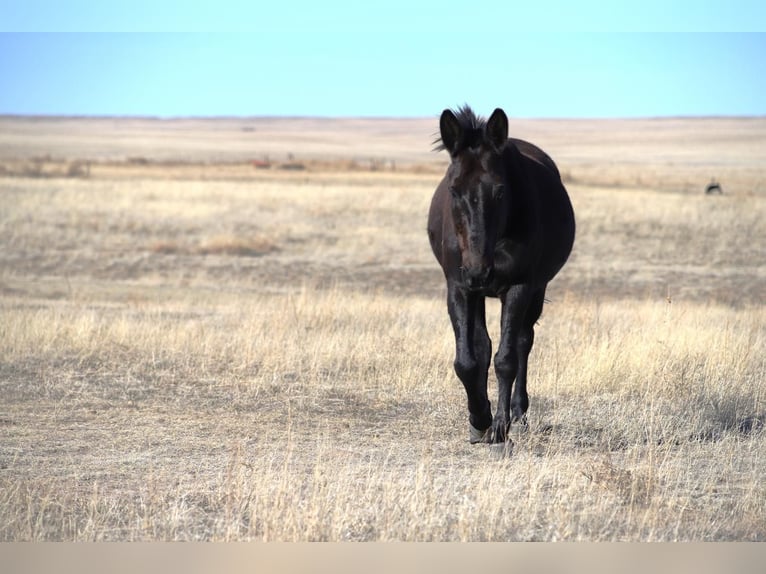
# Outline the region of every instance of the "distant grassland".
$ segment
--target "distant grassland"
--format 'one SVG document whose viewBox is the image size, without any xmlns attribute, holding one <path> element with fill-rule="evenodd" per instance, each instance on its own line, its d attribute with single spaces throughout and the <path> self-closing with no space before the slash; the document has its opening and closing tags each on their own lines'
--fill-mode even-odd
<svg viewBox="0 0 766 574">
<path fill-rule="evenodd" d="M 451 367 L 454 349 L 441 274 L 424 234 L 427 206 L 446 159 L 429 151 L 435 120 L 117 120 L 0 118 L 0 523 L 0 540 L 766 540 L 766 188 L 766 119 L 520 121 L 515 134 L 541 144 L 560 165 L 578 217 L 578 233 L 572 259 L 551 286 L 530 362 L 530 429 L 514 428 L 511 453 L 468 443 L 464 392 Z M 712 176 L 724 186 L 723 196 L 707 197 L 701 191 Z M 489 305 L 490 335 L 498 336 L 498 304 Z M 74 162 L 88 162 L 88 172 L 68 172 Z"/>
</svg>

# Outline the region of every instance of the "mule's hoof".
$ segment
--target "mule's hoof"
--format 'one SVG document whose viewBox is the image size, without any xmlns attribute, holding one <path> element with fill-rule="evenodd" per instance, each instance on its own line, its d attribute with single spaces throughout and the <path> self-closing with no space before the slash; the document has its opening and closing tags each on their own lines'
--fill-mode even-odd
<svg viewBox="0 0 766 574">
<path fill-rule="evenodd" d="M 475 428 L 469 422 L 469 440 L 471 444 L 483 443 L 487 443 L 491 442 L 492 428 L 491 426 L 484 430 L 480 430 Z"/>
<path fill-rule="evenodd" d="M 514 423 L 519 423 L 522 427 L 527 428 L 528 426 L 528 419 L 526 413 L 524 413 L 516 417 L 515 415 L 512 419 L 513 424 Z"/>
<path fill-rule="evenodd" d="M 511 408 L 511 423 L 519 423 L 526 426 L 527 422 L 527 412 L 525 408 L 524 410 L 517 408 Z"/>
</svg>

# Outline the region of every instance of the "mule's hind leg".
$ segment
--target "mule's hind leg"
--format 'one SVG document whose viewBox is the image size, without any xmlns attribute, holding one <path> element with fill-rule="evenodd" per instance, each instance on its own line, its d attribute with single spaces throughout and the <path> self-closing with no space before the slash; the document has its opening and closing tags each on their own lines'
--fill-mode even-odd
<svg viewBox="0 0 766 574">
<path fill-rule="evenodd" d="M 518 360 L 517 374 L 510 405 L 513 421 L 519 421 L 526 424 L 526 414 L 529 404 L 529 400 L 527 392 L 527 380 L 528 358 L 534 342 L 534 326 L 541 314 L 544 302 L 545 286 L 533 294 L 526 311 L 523 322 L 516 339 L 516 348 Z"/>
</svg>

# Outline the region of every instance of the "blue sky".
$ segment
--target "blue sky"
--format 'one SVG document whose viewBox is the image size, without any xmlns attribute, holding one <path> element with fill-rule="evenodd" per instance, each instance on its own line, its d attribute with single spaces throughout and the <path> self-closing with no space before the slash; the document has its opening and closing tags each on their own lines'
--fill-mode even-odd
<svg viewBox="0 0 766 574">
<path fill-rule="evenodd" d="M 680 2 L 646 0 L 642 2 L 539 2 L 543 7 L 520 8 L 508 0 L 463 2 L 435 1 L 342 2 L 338 0 L 268 3 L 225 1 L 208 4 L 173 2 L 65 2 L 0 0 L 0 114 L 199 116 L 433 116 L 443 109 L 467 102 L 484 114 L 499 106 L 515 117 L 629 117 L 699 115 L 766 115 L 766 3 L 743 0 Z"/>
</svg>

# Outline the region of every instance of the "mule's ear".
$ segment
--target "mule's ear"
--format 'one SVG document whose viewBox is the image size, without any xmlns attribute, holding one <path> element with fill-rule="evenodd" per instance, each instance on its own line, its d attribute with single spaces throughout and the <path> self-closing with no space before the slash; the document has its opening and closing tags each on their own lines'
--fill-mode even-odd
<svg viewBox="0 0 766 574">
<path fill-rule="evenodd" d="M 496 108 L 490 117 L 486 124 L 485 132 L 487 141 L 498 151 L 506 142 L 508 138 L 508 120 L 504 111 L 500 108 Z"/>
<path fill-rule="evenodd" d="M 445 109 L 442 113 L 440 119 L 440 135 L 443 148 L 447 150 L 451 156 L 454 155 L 462 138 L 462 128 L 457 118 L 451 110 Z"/>
</svg>

